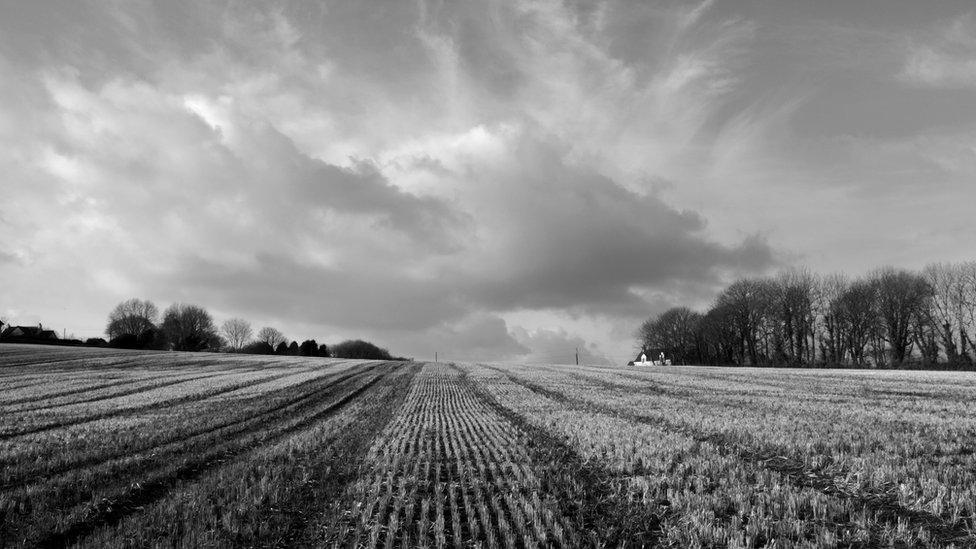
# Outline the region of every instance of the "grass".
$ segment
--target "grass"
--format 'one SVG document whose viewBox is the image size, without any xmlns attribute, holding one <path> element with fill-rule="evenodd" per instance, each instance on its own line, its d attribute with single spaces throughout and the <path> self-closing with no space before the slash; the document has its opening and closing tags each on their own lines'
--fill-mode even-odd
<svg viewBox="0 0 976 549">
<path fill-rule="evenodd" d="M 305 358 L 120 351 L 0 345 L 0 547 L 214 547 L 582 547 L 976 547 L 976 377 L 964 373 L 768 370 L 675 367 L 647 369 L 497 364 L 391 363 Z"/>
</svg>

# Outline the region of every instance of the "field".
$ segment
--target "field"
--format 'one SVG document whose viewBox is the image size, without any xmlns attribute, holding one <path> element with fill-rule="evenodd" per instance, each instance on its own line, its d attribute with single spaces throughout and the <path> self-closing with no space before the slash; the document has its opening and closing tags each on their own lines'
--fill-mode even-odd
<svg viewBox="0 0 976 549">
<path fill-rule="evenodd" d="M 148 546 L 537 547 L 622 546 L 693 547 L 976 546 L 976 375 L 963 373 L 547 366 L 498 364 L 392 363 L 313 358 L 169 353 L 0 345 L 0 546 Z"/>
</svg>

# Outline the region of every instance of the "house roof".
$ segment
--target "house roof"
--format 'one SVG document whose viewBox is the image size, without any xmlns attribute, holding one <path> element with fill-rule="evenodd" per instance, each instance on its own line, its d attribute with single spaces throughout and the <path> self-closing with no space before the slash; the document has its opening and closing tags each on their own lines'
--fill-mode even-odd
<svg viewBox="0 0 976 549">
<path fill-rule="evenodd" d="M 641 354 L 646 354 L 647 359 L 651 360 L 655 360 L 659 358 L 662 353 L 667 357 L 669 353 L 663 348 L 645 348 L 639 351 L 638 351 L 634 359 L 634 363 L 640 361 Z"/>
<path fill-rule="evenodd" d="M 36 326 L 10 326 L 4 331 L 4 335 L 8 335 L 14 332 L 18 332 L 18 333 L 28 337 L 34 337 L 40 332 L 40 328 Z"/>
<path fill-rule="evenodd" d="M 57 334 L 52 330 L 44 330 L 37 326 L 10 326 L 3 330 L 1 335 L 4 337 L 20 337 L 46 339 L 57 339 Z M 17 331 L 19 335 L 13 336 L 12 334 Z"/>
</svg>

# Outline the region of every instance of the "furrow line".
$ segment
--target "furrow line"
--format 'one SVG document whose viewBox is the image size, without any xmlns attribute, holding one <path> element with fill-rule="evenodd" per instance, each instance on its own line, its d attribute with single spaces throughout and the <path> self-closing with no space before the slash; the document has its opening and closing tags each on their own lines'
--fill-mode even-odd
<svg viewBox="0 0 976 549">
<path fill-rule="evenodd" d="M 511 382 L 572 409 L 619 418 L 630 422 L 650 425 L 668 431 L 678 433 L 698 442 L 717 446 L 734 453 L 739 459 L 784 475 L 793 486 L 812 488 L 830 496 L 849 501 L 870 511 L 880 517 L 895 522 L 904 521 L 913 529 L 924 527 L 932 533 L 940 544 L 969 543 L 973 541 L 976 522 L 973 517 L 964 517 L 953 523 L 931 513 L 909 509 L 900 504 L 894 494 L 853 494 L 836 487 L 833 475 L 828 477 L 806 467 L 802 463 L 782 457 L 780 450 L 768 449 L 758 451 L 743 447 L 720 433 L 707 433 L 689 426 L 658 417 L 651 417 L 575 398 L 555 390 L 543 387 L 497 368 L 487 366 L 506 376 Z"/>
<path fill-rule="evenodd" d="M 42 425 L 19 431 L 0 433 L 0 441 L 7 440 L 19 437 L 82 424 L 118 417 L 132 415 L 148 411 L 156 412 L 186 403 L 208 399 L 244 387 L 235 387 L 230 389 L 224 388 L 214 391 L 192 394 L 152 403 L 109 411 L 64 421 Z M 316 380 L 312 380 L 304 383 L 310 383 Z"/>
<path fill-rule="evenodd" d="M 260 447 L 273 444 L 339 411 L 360 396 L 379 380 L 380 376 L 375 376 L 370 381 L 310 416 L 271 432 L 261 433 L 248 443 L 242 440 L 236 444 L 229 444 L 186 460 L 175 468 L 149 476 L 111 500 L 96 506 L 84 516 L 63 528 L 40 539 L 38 545 L 47 547 L 72 545 L 97 529 L 113 525 L 125 517 L 164 497 L 179 484 L 194 481 L 223 463 L 255 451 Z"/>
<path fill-rule="evenodd" d="M 48 479 L 67 473 L 75 469 L 91 467 L 113 460 L 119 459 L 124 457 L 162 448 L 174 444 L 183 444 L 197 436 L 213 433 L 223 428 L 250 420 L 261 415 L 257 414 L 241 420 L 232 420 L 216 425 L 207 425 L 201 428 L 193 429 L 179 433 L 172 437 L 166 438 L 141 445 L 129 445 L 123 450 L 108 454 L 97 455 L 86 459 L 76 459 L 55 467 L 28 471 L 10 479 L 1 487 L 5 490 L 11 490 L 23 486 L 40 477 Z M 216 397 L 226 393 L 272 381 L 291 375 L 287 373 L 267 378 L 263 378 L 229 386 L 212 393 L 208 396 Z M 0 461 L 0 466 L 9 466 L 18 458 L 13 458 L 9 460 Z"/>
<path fill-rule="evenodd" d="M 50 404 L 29 408 L 19 408 L 9 411 L 17 413 L 46 410 L 73 405 L 97 402 L 136 394 L 174 385 L 216 377 L 225 374 L 211 374 L 196 377 L 182 378 L 162 382 L 152 385 L 133 388 L 118 392 L 62 403 Z M 82 390 L 66 392 L 55 396 L 46 397 L 27 402 L 34 402 L 98 390 L 115 386 L 129 385 L 148 380 L 130 380 L 126 383 L 108 384 L 104 386 Z M 159 377 L 174 377 L 174 375 Z M 8 404 L 0 404 L 1 407 Z"/>
</svg>

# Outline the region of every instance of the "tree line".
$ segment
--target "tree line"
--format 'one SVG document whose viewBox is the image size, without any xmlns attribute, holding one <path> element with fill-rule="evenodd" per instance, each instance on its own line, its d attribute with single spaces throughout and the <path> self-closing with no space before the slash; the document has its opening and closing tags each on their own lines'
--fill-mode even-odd
<svg viewBox="0 0 976 549">
<path fill-rule="evenodd" d="M 831 366 L 893 368 L 918 367 L 973 368 L 976 357 L 973 334 L 976 327 L 976 262 L 929 264 L 921 272 L 885 267 L 855 279 L 842 274 L 818 275 L 804 269 L 791 269 L 773 277 L 747 278 L 734 281 L 721 292 L 707 311 L 701 312 L 685 307 L 675 307 L 645 321 L 636 332 L 639 346 L 664 350 L 675 364 L 778 366 Z"/>
<path fill-rule="evenodd" d="M 205 308 L 196 305 L 180 303 L 171 304 L 161 315 L 159 309 L 152 301 L 133 298 L 120 303 L 109 313 L 106 334 L 109 339 L 91 338 L 86 344 L 132 349 L 152 349 L 196 352 L 200 351 L 328 357 L 379 360 L 409 360 L 402 357 L 394 357 L 385 349 L 363 340 L 348 340 L 332 346 L 320 344 L 313 339 L 301 341 L 291 341 L 275 327 L 262 327 L 255 333 L 249 321 L 241 318 L 230 318 L 218 326 Z"/>
</svg>

